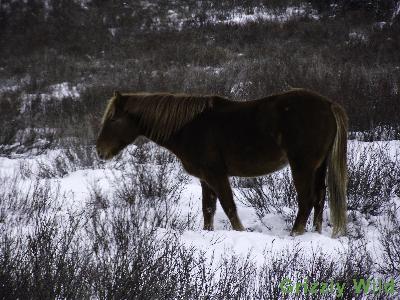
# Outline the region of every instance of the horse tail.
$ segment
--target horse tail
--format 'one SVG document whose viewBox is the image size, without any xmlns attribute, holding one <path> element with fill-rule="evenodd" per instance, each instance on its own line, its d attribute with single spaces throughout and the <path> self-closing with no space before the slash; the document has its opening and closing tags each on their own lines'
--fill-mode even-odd
<svg viewBox="0 0 400 300">
<path fill-rule="evenodd" d="M 331 221 L 333 225 L 333 230 L 332 237 L 335 237 L 346 234 L 347 216 L 346 190 L 347 188 L 347 163 L 346 159 L 347 151 L 347 136 L 348 122 L 346 113 L 342 107 L 334 103 L 330 106 L 336 122 L 336 135 L 331 150 L 328 161 L 328 179 L 327 179 L 329 195 L 330 215 Z"/>
</svg>

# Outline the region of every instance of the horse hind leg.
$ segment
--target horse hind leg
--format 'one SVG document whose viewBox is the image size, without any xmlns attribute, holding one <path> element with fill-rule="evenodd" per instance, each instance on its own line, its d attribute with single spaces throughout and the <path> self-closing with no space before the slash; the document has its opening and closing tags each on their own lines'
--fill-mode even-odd
<svg viewBox="0 0 400 300">
<path fill-rule="evenodd" d="M 203 229 L 206 230 L 213 230 L 214 228 L 214 217 L 216 209 L 216 201 L 217 199 L 215 194 L 213 190 L 209 187 L 207 183 L 203 181 L 201 181 L 202 193 L 202 206 L 204 222 L 204 226 Z"/>
<path fill-rule="evenodd" d="M 204 179 L 213 190 L 218 197 L 221 205 L 225 213 L 229 219 L 233 229 L 239 231 L 243 231 L 244 228 L 238 216 L 236 206 L 233 199 L 233 195 L 231 187 L 227 176 L 221 176 L 209 175 Z"/>
<path fill-rule="evenodd" d="M 314 231 L 321 233 L 322 229 L 323 210 L 325 202 L 326 184 L 325 180 L 327 171 L 327 160 L 325 160 L 320 167 L 316 170 L 315 181 L 315 192 L 314 213 L 313 227 Z"/>
<path fill-rule="evenodd" d="M 298 168 L 291 165 L 293 179 L 294 183 L 298 196 L 298 213 L 293 226 L 291 233 L 292 236 L 300 235 L 304 233 L 307 222 L 310 214 L 313 207 L 315 196 L 314 182 L 315 174 L 315 170 L 307 168 Z"/>
</svg>

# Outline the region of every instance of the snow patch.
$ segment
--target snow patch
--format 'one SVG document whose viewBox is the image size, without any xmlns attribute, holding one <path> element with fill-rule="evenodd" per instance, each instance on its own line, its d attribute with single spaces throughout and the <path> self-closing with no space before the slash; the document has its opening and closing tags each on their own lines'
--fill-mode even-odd
<svg viewBox="0 0 400 300">
<path fill-rule="evenodd" d="M 362 32 L 358 32 L 354 31 L 349 33 L 349 37 L 350 41 L 359 41 L 364 43 L 368 41 L 368 35 Z"/>
<path fill-rule="evenodd" d="M 80 92 L 81 88 L 78 86 L 73 86 L 67 82 L 62 82 L 64 83 L 55 84 L 48 87 L 48 93 L 34 93 L 32 94 L 28 93 L 24 93 L 20 96 L 22 101 L 20 108 L 20 113 L 23 113 L 30 109 L 35 101 L 39 101 L 40 103 L 44 103 L 53 100 L 61 100 L 65 98 L 70 98 L 74 101 L 80 97 Z"/>
<path fill-rule="evenodd" d="M 75 99 L 79 97 L 80 95 L 77 86 L 72 86 L 67 82 L 57 84 L 49 86 L 50 92 L 50 96 L 60 99 L 69 97 Z"/>
</svg>

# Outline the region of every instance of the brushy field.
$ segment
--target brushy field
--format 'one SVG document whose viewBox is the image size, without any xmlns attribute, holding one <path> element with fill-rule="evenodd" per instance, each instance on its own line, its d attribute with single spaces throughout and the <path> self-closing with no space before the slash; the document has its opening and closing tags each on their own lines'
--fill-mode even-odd
<svg viewBox="0 0 400 300">
<path fill-rule="evenodd" d="M 97 160 L 90 150 L 91 158 L 82 155 L 82 150 L 73 149 L 49 152 L 33 158 L 2 159 L 0 218 L 1 233 L 0 260 L 0 294 L 7 299 L 99 298 L 162 299 L 299 299 L 311 296 L 300 289 L 299 295 L 279 286 L 285 280 L 316 282 L 331 282 L 344 284 L 343 298 L 361 297 L 354 288 L 353 279 L 367 278 L 393 279 L 397 285 L 400 279 L 399 235 L 400 231 L 399 192 L 400 173 L 399 142 L 364 142 L 350 141 L 348 205 L 349 231 L 348 236 L 335 240 L 330 238 L 329 209 L 325 208 L 323 234 L 308 232 L 304 236 L 293 238 L 288 235 L 297 208 L 289 170 L 285 169 L 276 174 L 254 179 L 233 179 L 239 210 L 245 225 L 251 232 L 231 232 L 222 210 L 218 207 L 215 233 L 202 231 L 200 188 L 197 182 L 185 175 L 175 158 L 151 143 L 131 147 L 122 155 L 113 161 L 105 164 Z M 335 289 L 324 294 L 319 291 L 312 297 L 319 299 L 333 299 L 341 294 Z M 370 294 L 387 300 L 388 293 Z"/>
<path fill-rule="evenodd" d="M 0 299 L 364 299 L 397 299 L 400 292 L 400 131 L 398 119 L 400 112 L 399 92 L 400 80 L 400 2 L 392 0 L 358 1 L 208 1 L 186 0 L 164 1 L 112 1 L 6 0 L 0 2 L 0 204 Z M 202 231 L 201 190 L 198 182 L 185 174 L 175 157 L 144 139 L 110 162 L 99 161 L 93 148 L 103 110 L 113 91 L 163 91 L 221 95 L 239 101 L 246 101 L 291 88 L 300 87 L 312 89 L 342 104 L 349 114 L 350 128 L 349 135 L 348 236 L 332 240 L 328 204 L 324 210 L 322 235 L 310 231 L 294 239 L 288 234 L 297 209 L 296 196 L 288 167 L 275 174 L 257 178 L 231 178 L 238 210 L 247 232 L 233 232 L 221 208 L 217 208 L 215 232 Z M 370 287 L 353 286 L 362 279 L 370 279 Z M 379 279 L 386 283 L 379 292 Z"/>
</svg>

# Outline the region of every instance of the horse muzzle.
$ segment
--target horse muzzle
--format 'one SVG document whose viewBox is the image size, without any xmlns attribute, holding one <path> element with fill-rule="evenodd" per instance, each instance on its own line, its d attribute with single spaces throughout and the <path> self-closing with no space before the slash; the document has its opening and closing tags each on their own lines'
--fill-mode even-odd
<svg viewBox="0 0 400 300">
<path fill-rule="evenodd" d="M 108 160 L 112 158 L 114 156 L 109 152 L 105 151 L 101 149 L 100 150 L 98 146 L 96 150 L 96 151 L 99 158 L 103 160 Z"/>
</svg>

